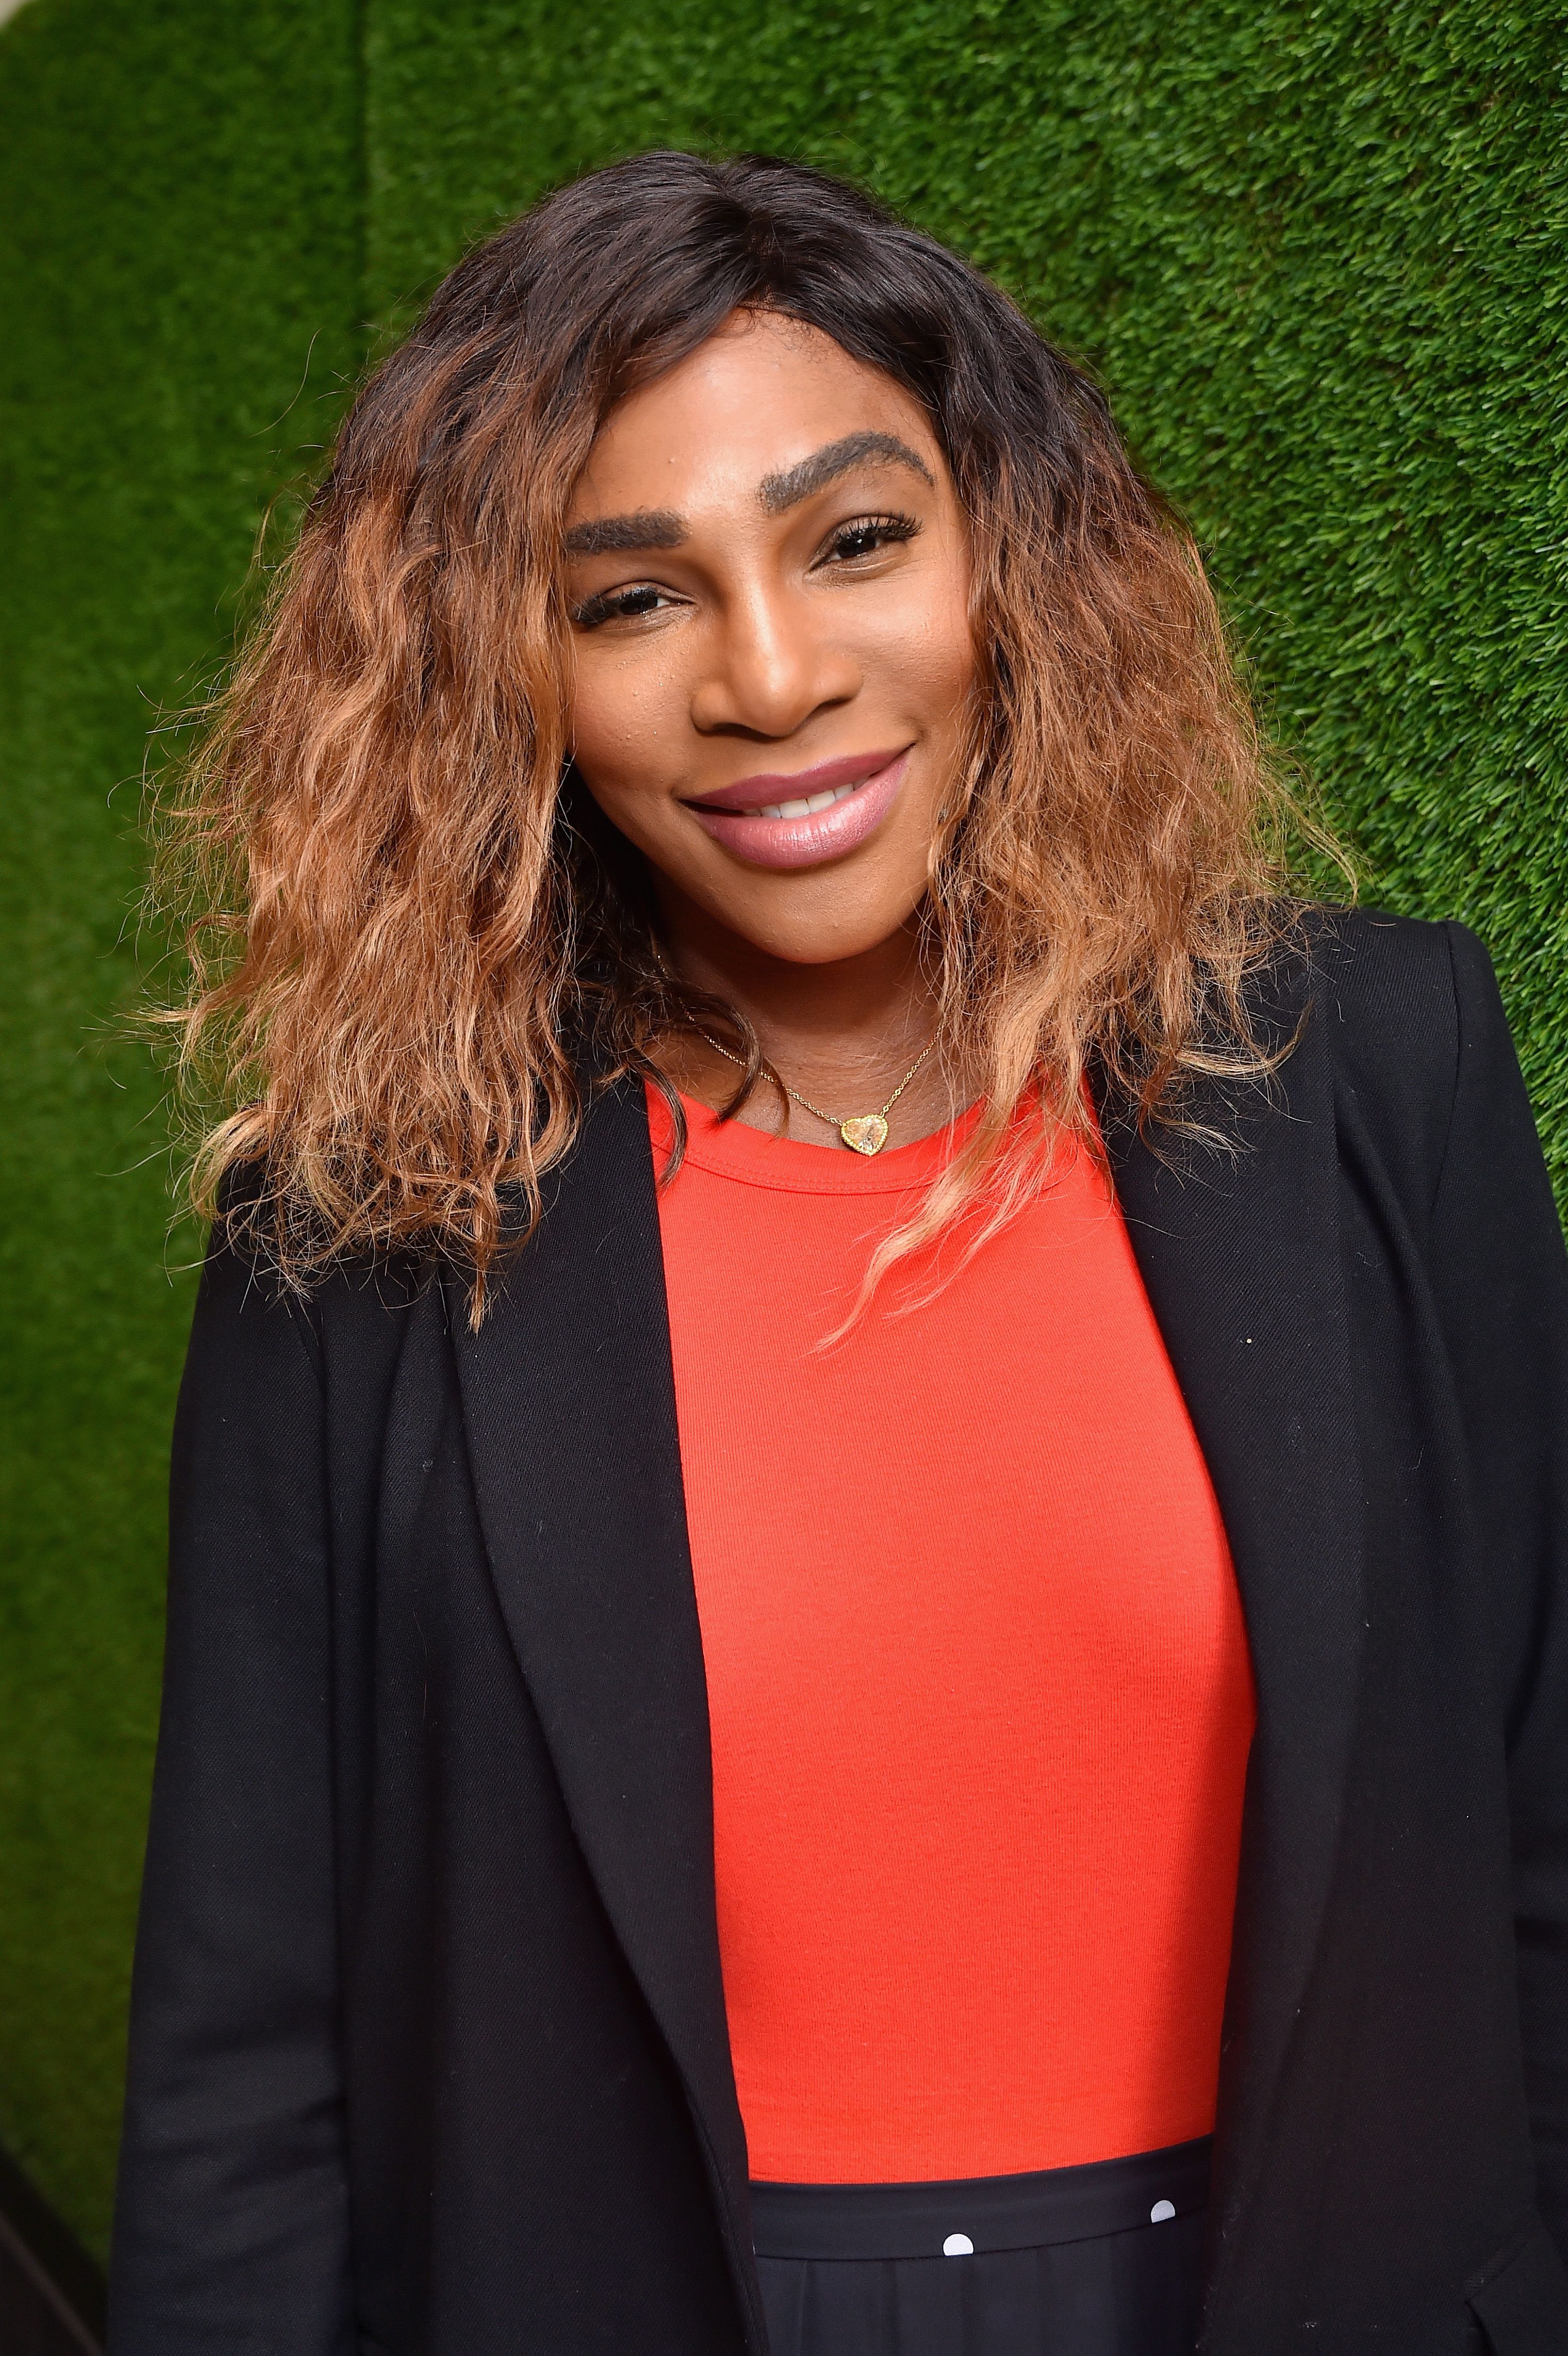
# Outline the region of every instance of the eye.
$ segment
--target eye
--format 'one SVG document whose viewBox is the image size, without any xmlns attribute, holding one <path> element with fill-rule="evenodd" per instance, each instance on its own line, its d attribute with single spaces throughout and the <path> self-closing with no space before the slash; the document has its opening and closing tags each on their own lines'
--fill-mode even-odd
<svg viewBox="0 0 1568 2356">
<path fill-rule="evenodd" d="M 834 529 L 817 563 L 833 568 L 854 564 L 891 546 L 914 539 L 921 528 L 917 520 L 905 513 L 891 513 L 857 518 Z"/>
<path fill-rule="evenodd" d="M 571 621 L 581 629 L 593 629 L 612 620 L 637 620 L 658 610 L 662 605 L 673 602 L 665 591 L 650 584 L 640 584 L 597 594 L 571 610 Z"/>
</svg>

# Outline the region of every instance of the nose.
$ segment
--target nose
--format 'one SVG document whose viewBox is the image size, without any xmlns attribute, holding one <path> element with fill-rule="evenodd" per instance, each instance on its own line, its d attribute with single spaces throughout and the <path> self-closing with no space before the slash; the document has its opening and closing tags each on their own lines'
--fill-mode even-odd
<svg viewBox="0 0 1568 2356">
<path fill-rule="evenodd" d="M 834 640 L 827 617 L 814 601 L 793 594 L 784 584 L 755 584 L 716 616 L 702 667 L 693 686 L 690 709 L 693 724 L 703 734 L 736 733 L 774 740 L 795 734 L 816 712 L 851 701 L 861 684 L 859 666 L 848 651 Z"/>
</svg>

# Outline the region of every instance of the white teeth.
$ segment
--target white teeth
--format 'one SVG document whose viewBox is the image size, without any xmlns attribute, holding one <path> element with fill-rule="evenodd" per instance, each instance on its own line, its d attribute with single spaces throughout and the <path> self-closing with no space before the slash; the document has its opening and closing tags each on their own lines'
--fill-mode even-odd
<svg viewBox="0 0 1568 2356">
<path fill-rule="evenodd" d="M 856 784 L 847 784 L 805 798 L 795 798 L 779 804 L 761 807 L 748 814 L 771 819 L 794 819 L 819 813 L 849 796 L 858 789 Z"/>
</svg>

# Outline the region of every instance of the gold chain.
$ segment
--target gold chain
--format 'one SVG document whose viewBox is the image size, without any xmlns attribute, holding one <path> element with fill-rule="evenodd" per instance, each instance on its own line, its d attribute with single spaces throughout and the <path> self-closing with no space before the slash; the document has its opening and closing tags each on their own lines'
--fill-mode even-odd
<svg viewBox="0 0 1568 2356">
<path fill-rule="evenodd" d="M 880 1151 L 888 1138 L 887 1116 L 936 1045 L 934 1038 L 926 1044 L 879 1112 L 839 1119 L 824 1111 L 779 1077 L 778 1081 L 787 1097 L 824 1123 L 837 1129 L 846 1146 L 867 1156 Z M 692 1027 L 712 1050 L 744 1071 L 746 1063 L 694 1023 Z"/>
</svg>

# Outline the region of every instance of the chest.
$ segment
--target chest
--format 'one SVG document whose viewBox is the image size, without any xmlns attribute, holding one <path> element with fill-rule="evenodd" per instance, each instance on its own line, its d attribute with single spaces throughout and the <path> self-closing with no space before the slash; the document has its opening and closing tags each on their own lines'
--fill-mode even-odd
<svg viewBox="0 0 1568 2356">
<path fill-rule="evenodd" d="M 890 1195 L 771 1188 L 689 1164 L 661 1197 L 660 1215 L 682 1476 L 705 1663 L 720 1833 L 738 1812 L 751 1858 L 763 1834 L 808 1844 L 818 1868 L 843 1845 L 882 1858 L 930 1840 L 923 1871 L 946 1884 L 977 1808 L 995 1807 L 1009 1839 L 1028 1837 L 1051 1855 L 1083 1839 L 1084 1810 L 1125 1821 L 1129 1791 L 1157 1810 L 1205 1787 L 1217 1749 L 1245 1758 L 1253 1696 L 1241 1607 L 1217 1499 L 1120 1215 L 1096 1168 L 1080 1159 L 997 1236 L 884 1286 L 842 1332 L 872 1249 L 908 1206 Z"/>
</svg>

